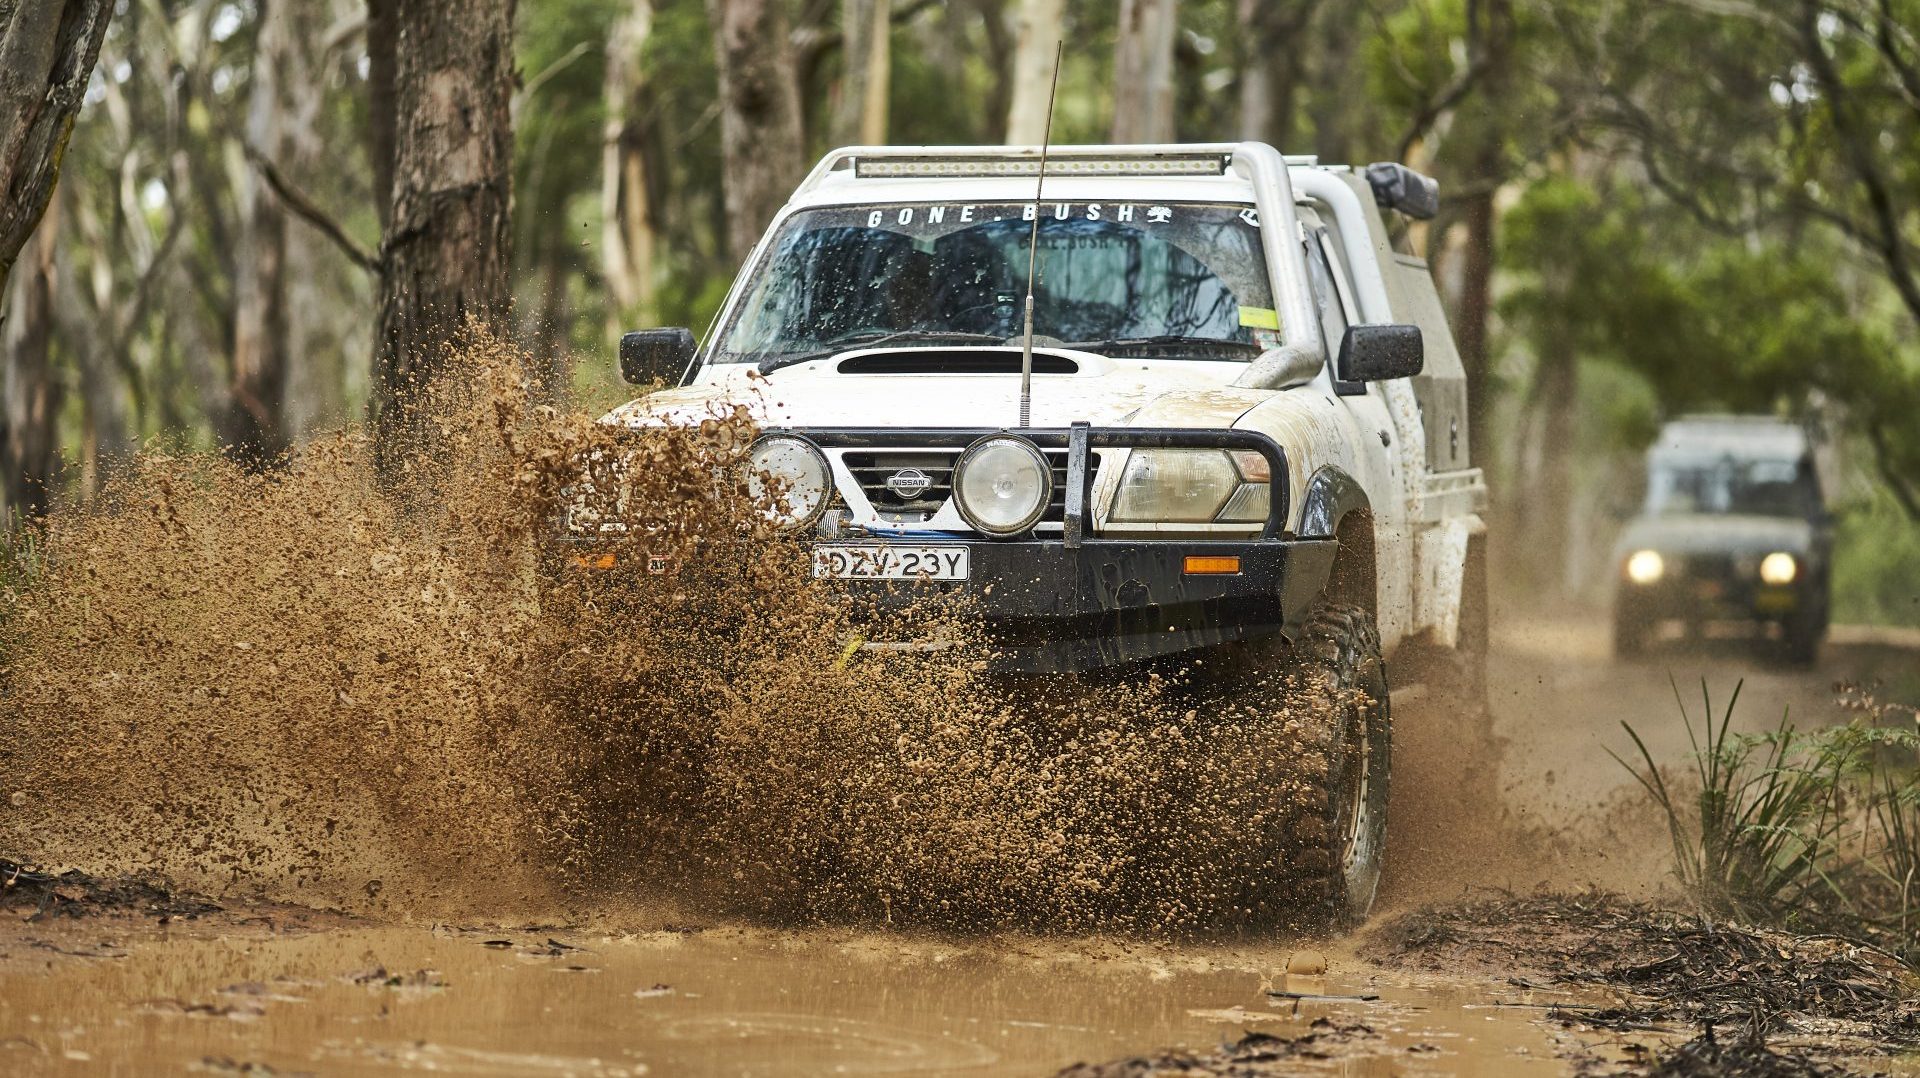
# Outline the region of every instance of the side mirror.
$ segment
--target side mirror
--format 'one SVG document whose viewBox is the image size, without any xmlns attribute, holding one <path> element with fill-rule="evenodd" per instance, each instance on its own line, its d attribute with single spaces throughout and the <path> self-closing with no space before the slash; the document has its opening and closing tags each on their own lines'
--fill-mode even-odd
<svg viewBox="0 0 1920 1078">
<path fill-rule="evenodd" d="M 1422 332 L 1418 326 L 1408 324 L 1366 323 L 1349 325 L 1339 348 L 1336 371 L 1340 381 L 1369 382 L 1409 377 L 1420 374 L 1424 368 L 1424 350 Z"/>
<path fill-rule="evenodd" d="M 619 363 L 624 380 L 633 384 L 648 384 L 657 382 L 676 383 L 697 349 L 693 334 L 687 328 L 666 328 L 627 332 L 621 338 L 619 344 Z"/>
</svg>

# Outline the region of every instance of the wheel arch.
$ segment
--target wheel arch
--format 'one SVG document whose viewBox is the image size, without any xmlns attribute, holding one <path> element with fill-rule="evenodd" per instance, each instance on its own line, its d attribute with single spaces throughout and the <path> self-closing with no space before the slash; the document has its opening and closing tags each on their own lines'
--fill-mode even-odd
<svg viewBox="0 0 1920 1078">
<path fill-rule="evenodd" d="M 1373 508 L 1363 486 L 1347 472 L 1331 465 L 1323 465 L 1311 475 L 1305 487 L 1297 532 L 1302 538 L 1335 539 L 1337 548 L 1324 589 L 1329 600 L 1355 605 L 1377 616 L 1378 598 L 1376 551 Z"/>
</svg>

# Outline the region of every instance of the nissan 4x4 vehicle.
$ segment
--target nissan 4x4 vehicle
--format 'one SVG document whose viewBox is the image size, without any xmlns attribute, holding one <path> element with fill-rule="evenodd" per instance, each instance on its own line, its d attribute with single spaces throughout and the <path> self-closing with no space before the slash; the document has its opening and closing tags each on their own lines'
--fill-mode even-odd
<svg viewBox="0 0 1920 1078">
<path fill-rule="evenodd" d="M 1639 656 L 1671 626 L 1694 638 L 1727 629 L 1744 630 L 1759 641 L 1773 643 L 1791 662 L 1812 663 L 1828 625 L 1831 530 L 1810 442 L 1799 425 L 1767 417 L 1698 415 L 1667 423 L 1648 455 L 1648 481 L 1644 510 L 1627 525 L 1616 547 L 1615 647 L 1621 657 Z"/>
<path fill-rule="evenodd" d="M 702 344 L 683 328 L 627 334 L 620 358 L 629 381 L 676 384 L 613 411 L 606 421 L 631 426 L 694 423 L 735 402 L 751 408 L 762 433 L 750 453 L 790 528 L 812 545 L 814 574 L 872 590 L 962 589 L 976 601 L 1006 669 L 1031 673 L 1086 672 L 1231 652 L 1231 661 L 1182 664 L 1224 679 L 1220 691 L 1275 714 L 1316 714 L 1312 731 L 1249 769 L 1275 791 L 1261 887 L 1329 924 L 1352 923 L 1368 910 L 1379 878 L 1390 765 L 1388 658 L 1414 646 L 1457 657 L 1472 685 L 1486 638 L 1481 471 L 1470 466 L 1464 373 L 1424 261 L 1399 252 L 1387 211 L 1430 217 L 1438 202 L 1434 182 L 1395 164 L 1355 171 L 1246 144 L 1053 148 L 1043 177 L 1038 148 L 846 148 L 830 153 L 806 178 L 753 253 Z M 1030 266 L 1032 297 L 1031 359 L 1024 354 Z"/>
</svg>

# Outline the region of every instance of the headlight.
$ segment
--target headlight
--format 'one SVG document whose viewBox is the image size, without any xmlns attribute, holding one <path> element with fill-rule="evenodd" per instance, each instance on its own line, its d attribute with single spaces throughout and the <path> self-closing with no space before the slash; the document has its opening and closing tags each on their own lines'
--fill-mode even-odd
<svg viewBox="0 0 1920 1078">
<path fill-rule="evenodd" d="M 1791 554 L 1784 552 L 1769 553 L 1759 564 L 1759 576 L 1763 582 L 1770 585 L 1789 585 L 1796 579 L 1798 568 L 1797 561 Z"/>
<path fill-rule="evenodd" d="M 1052 496 L 1052 470 L 1041 450 L 1025 439 L 1003 435 L 984 438 L 971 445 L 954 465 L 954 504 L 965 521 L 977 530 L 997 537 L 1022 533 L 1033 527 L 1045 513 Z"/>
<path fill-rule="evenodd" d="M 1271 504 L 1270 468 L 1264 456 L 1256 452 L 1209 450 L 1136 450 L 1131 454 L 1119 485 L 1111 520 L 1117 523 L 1265 523 Z"/>
<path fill-rule="evenodd" d="M 1627 577 L 1635 584 L 1646 585 L 1656 582 L 1664 575 L 1665 568 L 1664 558 L 1655 550 L 1641 550 L 1633 553 L 1626 561 L 1625 569 Z"/>
<path fill-rule="evenodd" d="M 788 435 L 772 435 L 759 439 L 750 450 L 749 492 L 756 502 L 765 505 L 768 516 L 788 529 L 801 529 L 817 522 L 827 506 L 832 487 L 828 463 L 819 449 L 806 439 Z"/>
</svg>

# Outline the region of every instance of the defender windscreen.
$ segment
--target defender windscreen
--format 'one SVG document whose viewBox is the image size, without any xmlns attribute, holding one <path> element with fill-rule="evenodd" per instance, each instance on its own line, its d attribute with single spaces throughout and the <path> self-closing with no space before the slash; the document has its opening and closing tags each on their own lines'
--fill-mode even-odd
<svg viewBox="0 0 1920 1078">
<path fill-rule="evenodd" d="M 721 337 L 713 357 L 720 362 L 759 362 L 764 368 L 874 345 L 992 345 L 1017 341 L 1022 332 L 1032 205 L 1018 204 L 918 204 L 804 210 L 788 220 L 755 270 L 744 301 Z M 1245 361 L 1279 342 L 1280 335 L 1255 212 L 1245 205 L 1070 203 L 1041 204 L 1034 332 L 1043 344 L 1069 345 L 1114 355 Z"/>
<path fill-rule="evenodd" d="M 1718 459 L 1668 459 L 1657 461 L 1651 469 L 1647 500 L 1648 512 L 1656 514 L 1702 514 L 1801 517 L 1819 509 L 1819 496 L 1810 468 L 1797 461 L 1785 459 L 1740 459 L 1726 457 Z"/>
</svg>

